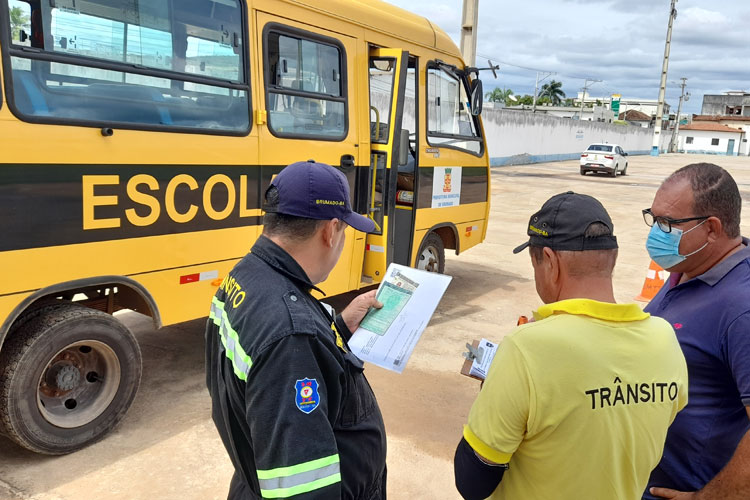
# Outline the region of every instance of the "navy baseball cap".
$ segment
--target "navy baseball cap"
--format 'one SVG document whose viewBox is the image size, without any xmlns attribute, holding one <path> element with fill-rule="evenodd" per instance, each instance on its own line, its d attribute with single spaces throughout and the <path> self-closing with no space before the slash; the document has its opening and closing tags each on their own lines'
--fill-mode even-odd
<svg viewBox="0 0 750 500">
<path fill-rule="evenodd" d="M 527 233 L 530 239 L 514 249 L 513 254 L 518 253 L 529 246 L 548 247 L 554 250 L 583 251 L 588 250 L 618 249 L 617 239 L 613 234 L 613 223 L 605 208 L 599 201 L 588 195 L 579 194 L 569 191 L 554 196 L 544 203 L 541 209 L 530 217 Z M 609 228 L 611 234 L 593 237 L 586 237 L 585 232 L 592 223 L 602 223 Z"/>
<path fill-rule="evenodd" d="M 284 168 L 272 181 L 270 186 L 277 187 L 279 200 L 278 206 L 271 210 L 264 206 L 264 211 L 312 219 L 323 220 L 338 219 L 343 221 L 357 230 L 368 233 L 375 230 L 375 222 L 369 218 L 352 211 L 351 207 L 349 185 L 344 174 L 330 165 L 309 160 L 291 164 Z"/>
</svg>

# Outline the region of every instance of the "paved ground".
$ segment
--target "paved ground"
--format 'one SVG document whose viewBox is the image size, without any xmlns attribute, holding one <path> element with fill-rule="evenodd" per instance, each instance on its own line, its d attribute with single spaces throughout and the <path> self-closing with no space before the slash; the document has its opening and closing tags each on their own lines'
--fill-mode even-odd
<svg viewBox="0 0 750 500">
<path fill-rule="evenodd" d="M 499 339 L 511 329 L 519 315 L 527 314 L 538 304 L 528 255 L 513 255 L 510 249 L 524 240 L 527 218 L 551 195 L 568 190 L 590 194 L 600 199 L 610 211 L 621 247 L 615 279 L 616 295 L 620 302 L 630 301 L 640 292 L 649 261 L 644 245 L 647 232 L 639 210 L 649 206 L 661 179 L 677 168 L 691 162 L 714 161 L 729 169 L 737 180 L 746 203 L 750 200 L 750 159 L 665 154 L 657 158 L 631 157 L 626 178 L 580 177 L 576 161 L 492 169 L 492 214 L 486 243 L 460 256 L 450 256 L 445 271 L 455 278 L 402 376 L 371 366 L 366 371 L 378 397 L 386 421 L 389 443 L 389 497 L 393 499 L 457 499 L 452 480 L 452 455 L 479 385 L 458 374 L 463 343 L 481 336 Z M 212 424 L 203 371 L 203 319 L 154 331 L 145 319 L 129 312 L 120 316 L 137 334 L 144 354 L 144 379 L 133 408 L 120 426 L 102 442 L 70 456 L 52 458 L 31 454 L 0 437 L 0 499 L 67 500 L 135 499 L 184 500 L 224 499 L 232 469 Z M 750 234 L 750 217 L 743 217 L 743 234 Z"/>
</svg>

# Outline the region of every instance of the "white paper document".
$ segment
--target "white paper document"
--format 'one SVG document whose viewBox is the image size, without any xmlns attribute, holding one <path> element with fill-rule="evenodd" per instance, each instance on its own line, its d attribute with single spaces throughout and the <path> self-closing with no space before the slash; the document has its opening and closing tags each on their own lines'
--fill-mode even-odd
<svg viewBox="0 0 750 500">
<path fill-rule="evenodd" d="M 370 310 L 348 343 L 353 353 L 363 360 L 401 374 L 406 364 L 452 278 L 448 276 L 419 270 L 396 264 L 391 264 L 377 291 L 377 299 L 383 304 L 383 308 Z"/>
<path fill-rule="evenodd" d="M 469 375 L 485 380 L 488 372 L 497 351 L 498 346 L 499 345 L 484 338 L 482 338 L 479 343 L 477 349 L 477 356 L 473 359 Z"/>
</svg>

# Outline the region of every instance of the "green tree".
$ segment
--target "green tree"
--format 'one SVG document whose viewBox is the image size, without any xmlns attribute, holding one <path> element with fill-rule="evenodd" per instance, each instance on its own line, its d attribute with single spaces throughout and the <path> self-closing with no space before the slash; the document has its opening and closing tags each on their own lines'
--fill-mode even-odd
<svg viewBox="0 0 750 500">
<path fill-rule="evenodd" d="M 509 96 L 514 94 L 511 89 L 500 88 L 496 88 L 491 91 L 485 94 L 485 98 L 490 102 L 506 102 Z"/>
<path fill-rule="evenodd" d="M 19 40 L 19 33 L 21 28 L 26 25 L 29 21 L 29 17 L 25 15 L 23 9 L 17 6 L 11 8 L 9 12 L 10 16 L 10 20 L 12 35 L 13 40 Z"/>
<path fill-rule="evenodd" d="M 529 106 L 533 104 L 533 96 L 527 94 L 522 97 L 521 96 L 518 100 L 518 104 L 526 105 L 530 105 Z"/>
<path fill-rule="evenodd" d="M 513 93 L 512 89 L 501 88 L 494 88 L 491 92 L 487 92 L 485 95 L 486 100 L 490 102 L 503 102 L 507 106 L 512 106 L 518 104 L 518 99 Z"/>
<path fill-rule="evenodd" d="M 486 93 L 485 96 L 486 101 L 491 102 L 499 102 L 504 101 L 504 99 L 502 95 L 503 94 L 503 90 L 499 88 L 495 88 L 491 91 Z"/>
<path fill-rule="evenodd" d="M 562 83 L 553 79 L 551 82 L 542 86 L 539 96 L 539 99 L 548 98 L 550 102 L 554 105 L 558 105 L 562 103 L 562 99 L 566 97 L 565 93 L 562 89 Z"/>
</svg>

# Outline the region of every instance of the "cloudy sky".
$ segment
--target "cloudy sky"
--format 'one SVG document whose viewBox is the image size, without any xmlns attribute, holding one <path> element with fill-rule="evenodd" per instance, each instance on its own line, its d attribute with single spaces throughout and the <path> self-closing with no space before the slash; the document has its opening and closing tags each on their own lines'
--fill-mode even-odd
<svg viewBox="0 0 750 500">
<path fill-rule="evenodd" d="M 497 81 L 488 72 L 482 75 L 486 88 L 510 88 L 517 94 L 532 94 L 537 71 L 557 73 L 547 78 L 561 81 L 567 96 L 574 96 L 583 86 L 585 78 L 603 80 L 590 87 L 589 96 L 607 96 L 618 92 L 625 98 L 657 99 L 669 13 L 670 0 L 480 0 L 477 52 L 479 56 L 477 62 L 484 66 L 488 57 L 501 66 Z M 750 90 L 750 2 L 742 0 L 677 0 L 678 15 L 674 25 L 667 85 L 667 100 L 676 112 L 680 91 L 680 77 L 688 78 L 686 90 L 692 94 L 690 100 L 683 105 L 683 113 L 700 113 L 703 94 L 719 94 L 728 90 Z M 427 17 L 450 35 L 458 45 L 463 0 L 386 0 L 391 3 Z"/>
</svg>

